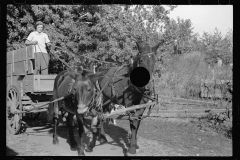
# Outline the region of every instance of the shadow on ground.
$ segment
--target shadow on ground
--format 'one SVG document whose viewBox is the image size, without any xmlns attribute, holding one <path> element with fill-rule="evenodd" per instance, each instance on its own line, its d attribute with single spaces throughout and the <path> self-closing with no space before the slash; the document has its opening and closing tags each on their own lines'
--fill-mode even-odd
<svg viewBox="0 0 240 160">
<path fill-rule="evenodd" d="M 127 156 L 127 148 L 129 147 L 128 132 L 127 130 L 116 125 L 110 124 L 104 124 L 104 129 L 106 134 L 110 136 L 111 140 L 112 138 L 113 140 L 112 142 L 108 142 L 108 144 L 115 145 L 114 143 L 117 143 L 117 146 L 121 147 L 123 150 L 124 157 L 125 156 Z"/>
<path fill-rule="evenodd" d="M 104 128 L 105 132 L 113 141 L 108 142 L 108 144 L 118 146 L 122 148 L 123 150 L 124 155 L 126 155 L 127 149 L 126 147 L 129 147 L 128 135 L 128 131 L 127 130 L 116 125 L 116 126 L 112 124 L 108 124 L 104 123 Z M 32 120 L 27 119 L 23 120 L 27 123 L 27 128 L 39 127 L 38 128 L 34 128 L 33 131 L 40 132 L 47 132 L 48 135 L 52 137 L 53 133 L 53 125 L 47 122 L 46 113 L 42 112 L 38 119 Z M 66 139 L 66 141 L 69 145 L 70 150 L 71 149 L 70 147 L 69 136 L 69 132 L 67 126 L 63 125 L 62 122 L 63 121 L 60 121 L 60 125 L 57 128 L 57 132 L 58 136 L 64 139 Z M 84 135 L 84 144 L 89 145 L 90 141 L 90 137 L 86 135 Z M 78 133 L 78 129 L 77 126 L 74 130 L 75 140 L 78 141 L 78 137 L 79 137 Z M 90 126 L 91 122 L 91 120 L 90 119 L 86 119 L 85 121 L 88 126 Z M 87 132 L 91 134 L 89 130 L 89 127 L 87 127 Z M 31 134 L 30 132 L 27 134 Z M 119 121 L 120 123 L 122 122 L 120 121 Z M 48 131 L 45 130 L 48 129 Z M 95 145 L 98 146 L 100 145 Z"/>
<path fill-rule="evenodd" d="M 6 147 L 6 156 L 17 156 L 19 154 L 7 146 Z"/>
</svg>

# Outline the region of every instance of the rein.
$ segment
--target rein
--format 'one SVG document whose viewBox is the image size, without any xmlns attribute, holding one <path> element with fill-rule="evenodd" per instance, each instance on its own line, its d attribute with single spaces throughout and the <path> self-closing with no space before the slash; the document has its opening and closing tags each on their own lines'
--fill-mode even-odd
<svg viewBox="0 0 240 160">
<path fill-rule="evenodd" d="M 110 62 L 98 60 L 94 58 L 89 57 L 84 55 L 79 55 L 81 56 L 89 59 L 95 61 L 102 63 L 105 63 L 110 64 L 115 62 Z M 55 45 L 52 45 L 53 47 L 58 48 L 62 50 L 65 50 L 69 52 L 74 55 L 74 53 L 69 50 L 65 48 L 60 47 Z M 73 57 L 74 57 L 74 56 L 73 55 Z"/>
<path fill-rule="evenodd" d="M 106 77 L 110 78 L 101 89 L 97 94 L 97 96 L 95 92 L 91 99 L 90 103 L 87 105 L 89 106 L 87 111 L 84 113 L 87 117 L 87 115 L 91 109 L 95 109 L 94 104 L 95 103 L 97 99 L 99 99 L 102 92 L 110 81 L 114 80 L 112 79 L 117 77 L 120 78 L 126 78 L 127 77 L 122 76 L 116 75 L 117 71 L 119 71 L 125 65 L 121 65 L 123 66 L 118 67 L 115 71 L 113 76 L 109 76 L 105 75 L 99 76 L 102 77 Z M 91 58 L 83 55 L 79 55 L 81 56 L 101 63 L 105 63 L 110 64 L 114 62 L 109 62 L 98 60 L 94 58 Z M 52 53 L 50 53 L 68 67 L 71 68 L 66 62 L 62 60 L 56 55 Z M 156 101 L 156 99 L 155 98 L 148 97 L 150 96 L 145 95 L 145 92 L 143 92 L 138 89 L 141 94 L 147 98 Z M 116 95 L 115 95 L 112 97 L 102 105 L 100 106 L 103 106 L 112 101 L 114 97 L 115 99 L 116 97 Z M 63 48 L 58 46 L 52 45 L 53 47 L 58 48 L 62 50 L 65 50 L 73 54 L 74 53 L 68 50 Z M 152 106 L 149 108 L 148 115 L 146 116 L 141 116 L 140 120 L 147 117 L 150 113 L 153 107 Z M 142 55 L 138 55 L 137 59 L 138 58 L 145 56 L 149 56 L 155 52 L 152 52 L 147 54 Z M 74 83 L 70 83 L 70 88 L 69 86 L 68 92 L 71 92 L 72 88 Z M 123 92 L 130 87 L 133 84 L 130 84 L 130 86 L 128 84 L 123 90 Z M 85 69 L 82 68 L 82 70 L 83 70 L 94 73 L 95 72 Z M 129 118 L 132 119 L 132 116 L 130 112 L 129 113 Z M 155 89 L 154 91 L 154 97 L 155 97 L 156 93 L 155 95 Z M 111 87 L 114 87 L 114 85 L 113 83 Z M 101 112 L 100 115 L 103 112 L 101 108 Z M 151 79 L 150 82 L 155 80 Z M 150 95 L 151 93 L 153 91 L 150 91 Z M 118 95 L 117 98 L 119 97 Z M 154 86 L 152 87 L 154 88 Z"/>
</svg>

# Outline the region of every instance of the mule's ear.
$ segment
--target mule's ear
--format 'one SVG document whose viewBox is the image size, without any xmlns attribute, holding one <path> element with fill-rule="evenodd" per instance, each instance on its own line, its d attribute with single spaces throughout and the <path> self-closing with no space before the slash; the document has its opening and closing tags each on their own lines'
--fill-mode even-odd
<svg viewBox="0 0 240 160">
<path fill-rule="evenodd" d="M 143 47 L 141 43 L 140 42 L 136 42 L 137 47 L 140 52 L 142 51 Z"/>
<path fill-rule="evenodd" d="M 92 74 L 88 75 L 88 76 L 94 85 L 95 83 L 96 85 L 96 81 L 100 79 L 101 77 L 102 79 L 102 76 L 103 72 L 99 72 L 95 74 Z"/>
<path fill-rule="evenodd" d="M 72 77 L 75 81 L 78 76 L 77 72 L 75 72 L 75 70 L 71 68 L 68 68 L 67 70 L 71 78 Z"/>
<path fill-rule="evenodd" d="M 155 53 L 161 44 L 162 45 L 164 42 L 163 38 L 161 41 L 160 39 L 160 42 L 153 47 L 152 48 L 152 49 Z"/>
</svg>

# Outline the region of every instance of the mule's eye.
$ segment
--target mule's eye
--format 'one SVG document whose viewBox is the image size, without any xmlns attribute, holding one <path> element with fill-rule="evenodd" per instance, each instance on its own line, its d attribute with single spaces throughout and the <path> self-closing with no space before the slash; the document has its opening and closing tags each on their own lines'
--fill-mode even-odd
<svg viewBox="0 0 240 160">
<path fill-rule="evenodd" d="M 139 63 L 142 63 L 142 60 L 140 58 Z"/>
</svg>

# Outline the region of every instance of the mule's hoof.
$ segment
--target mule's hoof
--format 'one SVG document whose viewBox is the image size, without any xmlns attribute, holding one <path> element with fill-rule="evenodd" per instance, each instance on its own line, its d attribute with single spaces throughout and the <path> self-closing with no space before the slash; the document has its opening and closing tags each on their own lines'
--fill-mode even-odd
<svg viewBox="0 0 240 160">
<path fill-rule="evenodd" d="M 77 144 L 70 144 L 70 147 L 72 151 L 76 151 L 78 146 Z"/>
<path fill-rule="evenodd" d="M 139 147 L 136 143 L 136 149 L 139 149 Z"/>
<path fill-rule="evenodd" d="M 136 148 L 129 148 L 128 151 L 128 153 L 133 154 L 131 155 L 136 154 Z"/>
<path fill-rule="evenodd" d="M 85 155 L 84 151 L 78 151 L 78 156 L 85 156 Z"/>
<path fill-rule="evenodd" d="M 107 139 L 101 139 L 99 140 L 100 144 L 101 145 L 106 144 L 108 142 Z"/>
<path fill-rule="evenodd" d="M 55 145 L 59 145 L 59 141 L 60 140 L 56 139 L 54 140 L 53 141 L 54 146 Z"/>
<path fill-rule="evenodd" d="M 108 142 L 105 136 L 101 135 L 99 139 L 100 145 L 105 144 Z"/>
<path fill-rule="evenodd" d="M 89 146 L 88 145 L 85 149 L 86 152 L 92 152 L 93 151 L 93 147 Z"/>
<path fill-rule="evenodd" d="M 83 153 L 79 153 L 78 156 L 85 156 L 85 154 Z"/>
<path fill-rule="evenodd" d="M 129 152 L 126 152 L 125 156 L 137 156 L 137 154 L 133 154 Z"/>
</svg>

